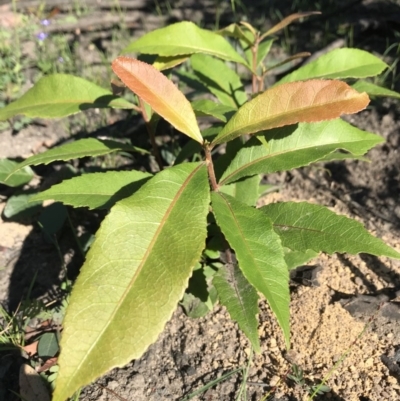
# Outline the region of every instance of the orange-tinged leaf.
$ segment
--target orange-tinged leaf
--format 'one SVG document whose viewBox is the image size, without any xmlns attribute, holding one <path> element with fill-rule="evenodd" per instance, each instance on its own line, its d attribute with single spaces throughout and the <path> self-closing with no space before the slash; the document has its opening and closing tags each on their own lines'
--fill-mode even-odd
<svg viewBox="0 0 400 401">
<path fill-rule="evenodd" d="M 308 16 L 321 14 L 322 13 L 317 11 L 314 11 L 310 12 L 301 12 L 292 14 L 288 16 L 281 21 L 266 32 L 260 37 L 262 41 L 265 37 L 270 36 L 275 33 L 284 28 L 290 24 L 294 21 L 301 18 L 308 17 Z"/>
<path fill-rule="evenodd" d="M 308 80 L 310 81 L 295 82 L 279 85 L 268 90 L 243 105 L 229 121 L 214 140 L 213 145 L 231 140 L 241 135 L 255 133 L 260 131 L 303 122 L 315 122 L 334 119 L 344 114 L 352 114 L 365 109 L 369 102 L 369 96 L 365 93 L 359 93 L 344 82 L 336 80 Z"/>
<path fill-rule="evenodd" d="M 194 112 L 189 102 L 181 91 L 172 82 L 153 66 L 135 59 L 120 56 L 112 62 L 112 69 L 125 85 L 152 107 L 155 111 L 177 129 L 198 142 L 202 143 L 203 141 L 196 119 Z"/>
<path fill-rule="evenodd" d="M 58 357 L 54 357 L 47 359 L 45 363 L 41 366 L 37 368 L 37 372 L 39 373 L 47 371 L 53 366 L 57 364 L 58 360 Z"/>
</svg>

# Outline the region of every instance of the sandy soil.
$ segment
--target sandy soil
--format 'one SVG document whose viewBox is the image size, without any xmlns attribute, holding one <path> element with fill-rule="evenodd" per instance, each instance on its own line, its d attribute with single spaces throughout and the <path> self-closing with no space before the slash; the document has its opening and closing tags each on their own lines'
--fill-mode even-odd
<svg viewBox="0 0 400 401">
<path fill-rule="evenodd" d="M 400 262 L 371 256 L 322 255 L 309 264 L 317 267 L 311 281 L 307 279 L 294 280 L 291 286 L 291 312 L 292 350 L 286 352 L 280 331 L 266 303 L 260 301 L 259 332 L 263 351 L 251 361 L 247 390 L 248 400 L 260 400 L 271 391 L 270 400 L 307 400 L 307 391 L 284 379 L 294 362 L 302 367 L 309 386 L 325 377 L 350 347 L 349 355 L 335 368 L 327 383 L 333 390 L 322 399 L 353 401 L 392 401 L 400 398 Z M 207 316 L 196 320 L 188 318 L 179 307 L 155 344 L 151 346 L 144 356 L 121 369 L 116 369 L 83 390 L 80 400 L 88 401 L 125 400 L 178 400 L 226 372 L 247 364 L 250 352 L 249 343 L 221 305 Z M 356 161 L 326 164 L 268 176 L 268 182 L 281 185 L 281 190 L 264 198 L 264 203 L 282 200 L 305 200 L 325 205 L 339 213 L 348 215 L 363 223 L 369 230 L 400 251 L 400 209 L 398 198 L 400 191 L 400 163 L 398 150 L 400 142 L 400 110 L 398 101 L 374 102 L 365 112 L 347 119 L 354 125 L 383 136 L 387 142 L 368 153 L 371 163 Z M 33 216 L 22 221 L 0 221 L 0 303 L 14 309 L 28 288 L 36 271 L 38 275 L 31 295 L 48 299 L 57 296 L 60 280 L 60 261 L 54 246 L 46 242 Z M 10 131 L 1 132 L 0 157 L 26 157 L 70 137 L 62 122 L 40 122 L 27 127 L 16 135 Z M 241 375 L 235 375 L 209 390 L 193 400 L 234 400 L 242 381 Z M 60 250 L 73 275 L 83 262 L 77 253 L 67 226 L 59 236 Z M 0 384 L 10 386 L 18 392 L 17 372 L 22 359 L 14 356 L 6 377 L 0 375 Z M 90 217 L 78 211 L 71 211 L 72 221 L 81 221 L 87 230 L 94 232 L 101 216 L 94 214 Z M 44 180 L 60 167 L 36 168 L 37 176 Z M 1 211 L 12 191 L 0 186 Z M 13 396 L 0 392 L 0 400 L 14 400 Z M 374 1 L 359 2 L 362 12 Z M 5 365 L 5 356 L 0 354 L 0 367 Z M 356 18 L 353 12 L 348 20 Z"/>
</svg>

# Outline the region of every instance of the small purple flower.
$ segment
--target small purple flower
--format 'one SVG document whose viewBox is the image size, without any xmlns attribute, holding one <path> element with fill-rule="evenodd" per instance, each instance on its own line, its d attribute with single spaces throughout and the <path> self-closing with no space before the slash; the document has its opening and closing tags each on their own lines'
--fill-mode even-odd
<svg viewBox="0 0 400 401">
<path fill-rule="evenodd" d="M 40 24 L 43 26 L 49 26 L 51 23 L 51 21 L 47 19 L 44 19 L 40 21 Z"/>
<path fill-rule="evenodd" d="M 63 57 L 59 57 L 58 60 L 59 63 L 63 63 L 64 62 L 64 58 Z"/>
<path fill-rule="evenodd" d="M 39 41 L 43 41 L 48 37 L 48 33 L 43 32 L 39 32 L 41 33 L 36 34 L 36 36 Z"/>
</svg>

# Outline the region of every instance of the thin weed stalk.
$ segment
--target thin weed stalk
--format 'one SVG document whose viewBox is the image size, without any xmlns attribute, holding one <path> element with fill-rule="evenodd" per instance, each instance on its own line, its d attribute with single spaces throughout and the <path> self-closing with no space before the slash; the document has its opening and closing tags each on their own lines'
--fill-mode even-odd
<svg viewBox="0 0 400 401">
<path fill-rule="evenodd" d="M 74 226 L 71 220 L 70 215 L 67 209 L 67 217 L 68 223 L 71 229 L 73 236 L 78 248 L 80 253 L 84 260 L 85 256 L 85 252 L 83 249 L 81 242 L 80 242 L 78 237 Z"/>
<path fill-rule="evenodd" d="M 218 384 L 218 383 L 222 382 L 226 380 L 233 375 L 239 372 L 243 372 L 243 367 L 241 367 L 236 369 L 221 376 L 221 377 L 211 381 L 199 389 L 190 394 L 186 397 L 183 398 L 179 401 L 187 401 L 202 393 Z"/>
<path fill-rule="evenodd" d="M 238 394 L 236 398 L 236 401 L 241 401 L 239 400 L 247 401 L 247 380 L 249 373 L 251 362 L 253 358 L 253 349 L 251 346 L 247 365 L 245 369 L 243 371 L 243 377 L 242 381 Z M 242 399 L 242 394 L 243 394 L 243 398 Z"/>
<path fill-rule="evenodd" d="M 14 47 L 15 54 L 15 58 L 17 59 L 17 63 L 21 68 L 21 47 L 19 33 L 17 24 L 14 28 L 14 32 L 15 48 Z M 14 15 L 17 15 L 17 7 L 16 0 L 12 0 L 12 7 Z M 22 84 L 21 74 L 16 74 L 17 82 L 19 88 Z"/>
<path fill-rule="evenodd" d="M 281 383 L 286 380 L 287 377 L 290 372 L 290 370 L 288 370 L 284 375 L 284 376 L 279 378 L 278 382 L 261 398 L 260 401 L 266 401 L 268 397 L 269 397 L 276 392 L 277 389 L 280 384 Z"/>
<path fill-rule="evenodd" d="M 18 393 L 17 393 L 14 391 L 10 389 L 9 391 L 20 399 L 20 400 L 25 401 L 29 401 L 29 400 Z"/>
<path fill-rule="evenodd" d="M 22 339 L 21 334 L 17 320 L 17 315 L 19 310 L 21 306 L 20 302 L 16 310 L 12 315 L 8 314 L 6 310 L 0 305 L 0 316 L 3 318 L 5 326 L 0 333 L 0 344 L 2 350 L 9 349 L 14 349 L 15 346 L 20 347 Z M 13 348 L 4 348 L 5 344 L 13 344 Z"/>
</svg>

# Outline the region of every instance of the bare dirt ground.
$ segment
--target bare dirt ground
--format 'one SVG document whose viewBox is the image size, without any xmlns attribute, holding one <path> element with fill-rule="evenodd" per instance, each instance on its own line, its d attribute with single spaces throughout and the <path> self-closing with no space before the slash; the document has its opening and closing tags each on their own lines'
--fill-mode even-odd
<svg viewBox="0 0 400 401">
<path fill-rule="evenodd" d="M 324 255 L 311 262 L 311 276 L 295 276 L 291 287 L 291 314 L 292 350 L 286 352 L 282 335 L 266 303 L 260 302 L 259 331 L 263 351 L 251 363 L 247 386 L 248 400 L 260 401 L 267 392 L 274 390 L 268 400 L 283 401 L 306 399 L 306 392 L 285 379 L 293 363 L 302 366 L 309 385 L 324 378 L 350 346 L 352 350 L 334 372 L 327 383 L 333 391 L 318 399 L 353 401 L 400 400 L 400 262 L 362 254 L 357 256 L 335 255 L 331 257 Z M 218 306 L 208 316 L 195 320 L 188 318 L 179 307 L 156 343 L 152 345 L 143 357 L 120 369 L 116 369 L 83 390 L 80 399 L 85 401 L 128 400 L 178 400 L 225 373 L 247 364 L 250 352 L 249 343 L 222 307 Z M 354 217 L 375 234 L 400 251 L 400 205 L 398 200 L 400 191 L 400 107 L 398 101 L 374 101 L 367 110 L 346 120 L 361 128 L 382 135 L 386 142 L 372 150 L 368 156 L 371 162 L 353 161 L 326 164 L 268 176 L 267 182 L 281 185 L 280 191 L 268 195 L 262 203 L 284 200 L 309 201 L 325 205 L 340 213 Z M 13 310 L 29 287 L 33 275 L 38 272 L 31 296 L 51 299 L 59 292 L 60 261 L 53 245 L 46 242 L 33 217 L 19 222 L 0 219 L 0 303 Z M 339 17 L 354 25 L 356 45 L 383 54 L 387 37 L 400 23 L 399 8 L 385 8 L 386 1 L 340 2 L 339 15 L 331 14 L 327 20 L 332 24 Z M 11 130 L 0 133 L 0 157 L 26 157 L 64 140 L 70 136 L 63 122 L 35 122 L 15 135 Z M 241 375 L 234 375 L 194 399 L 207 401 L 234 400 L 242 381 Z M 0 374 L 1 385 L 0 400 L 18 399 L 6 390 L 10 388 L 18 392 L 18 368 L 23 359 L 14 355 L 11 364 L 0 354 L 0 368 L 8 367 L 7 376 Z M 69 230 L 66 226 L 59 237 L 60 248 L 72 277 L 83 263 L 74 247 Z M 202 10 L 178 5 L 172 19 L 210 19 L 213 15 L 212 4 Z M 88 231 L 95 232 L 102 215 L 71 210 L 71 219 L 82 223 Z M 60 166 L 35 168 L 38 180 L 46 180 Z M 297 46 L 311 47 L 309 36 L 319 34 L 313 24 Z M 13 191 L 0 185 L 1 211 Z M 145 30 L 146 8 L 141 25 L 135 20 L 134 36 Z M 149 15 L 146 21 L 162 24 L 168 19 Z M 269 15 L 265 12 L 265 25 L 270 24 Z M 289 8 L 282 7 L 282 12 L 288 14 Z M 106 37 L 101 29 L 97 34 Z"/>
</svg>

